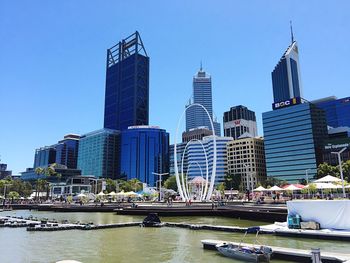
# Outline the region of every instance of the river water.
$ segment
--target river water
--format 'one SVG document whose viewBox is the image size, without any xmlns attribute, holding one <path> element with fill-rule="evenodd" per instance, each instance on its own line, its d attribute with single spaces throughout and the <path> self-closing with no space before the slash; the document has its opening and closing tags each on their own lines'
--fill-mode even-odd
<svg viewBox="0 0 350 263">
<path fill-rule="evenodd" d="M 154 228 L 126 227 L 115 229 L 108 229 L 89 231 L 74 230 L 50 232 L 29 232 L 22 228 L 0 228 L 0 263 L 53 262 L 68 259 L 72 259 L 87 263 L 91 262 L 98 263 L 121 262 L 133 263 L 150 262 L 211 262 L 239 262 L 224 257 L 213 251 L 203 249 L 200 240 L 205 239 L 215 239 L 229 241 L 239 241 L 242 237 L 242 233 L 229 233 L 213 231 L 191 230 L 179 228 Z M 124 222 L 139 222 L 145 217 L 116 215 L 112 213 L 64 213 L 29 211 L 0 212 L 0 216 L 13 215 L 26 217 L 30 215 L 40 218 L 46 218 L 60 220 L 66 219 L 71 222 L 92 222 L 96 224 L 102 224 Z M 320 240 L 279 237 L 268 235 L 260 235 L 259 240 L 262 244 L 303 249 L 308 249 L 319 247 L 323 251 L 350 253 L 350 243 L 338 241 L 324 241 Z M 234 226 L 254 226 L 266 224 L 261 222 L 218 217 L 165 217 L 160 220 L 167 222 L 183 222 L 203 224 L 229 225 Z M 254 235 L 248 235 L 245 242 L 254 242 Z M 275 260 L 271 262 L 287 262 Z"/>
</svg>

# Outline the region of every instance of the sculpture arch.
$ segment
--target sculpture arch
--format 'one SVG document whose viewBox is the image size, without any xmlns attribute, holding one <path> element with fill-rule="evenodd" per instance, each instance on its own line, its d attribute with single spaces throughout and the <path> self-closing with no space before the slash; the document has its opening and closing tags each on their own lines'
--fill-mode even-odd
<svg viewBox="0 0 350 263">
<path fill-rule="evenodd" d="M 217 154 L 216 143 L 215 132 L 213 122 L 211 117 L 209 113 L 206 108 L 202 105 L 198 103 L 195 103 L 188 105 L 183 112 L 178 122 L 178 123 L 175 136 L 174 145 L 174 164 L 176 181 L 180 196 L 183 200 L 188 200 L 188 198 L 185 194 L 186 189 L 183 189 L 180 181 L 179 172 L 177 161 L 177 137 L 179 128 L 184 115 L 189 108 L 197 106 L 203 108 L 207 115 L 210 121 L 211 127 L 211 129 L 213 133 L 213 164 L 211 176 L 210 181 L 209 189 L 203 197 L 203 199 L 210 200 L 213 190 L 215 181 L 216 173 L 216 168 Z M 183 177 L 183 172 L 182 173 L 182 179 Z M 182 171 L 183 171 L 183 167 L 182 166 Z"/>
</svg>

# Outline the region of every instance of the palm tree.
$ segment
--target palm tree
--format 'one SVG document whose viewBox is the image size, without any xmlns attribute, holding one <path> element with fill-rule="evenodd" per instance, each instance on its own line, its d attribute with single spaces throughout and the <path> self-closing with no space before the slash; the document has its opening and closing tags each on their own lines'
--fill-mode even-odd
<svg viewBox="0 0 350 263">
<path fill-rule="evenodd" d="M 38 197 L 38 187 L 39 175 L 42 175 L 44 173 L 44 169 L 40 167 L 37 167 L 35 170 L 35 172 L 38 176 L 36 182 L 36 196 L 35 198 L 37 201 Z"/>
</svg>

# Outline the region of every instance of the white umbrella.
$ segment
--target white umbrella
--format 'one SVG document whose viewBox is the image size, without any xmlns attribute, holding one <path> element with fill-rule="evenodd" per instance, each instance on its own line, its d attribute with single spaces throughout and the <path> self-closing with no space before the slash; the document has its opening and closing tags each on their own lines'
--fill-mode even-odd
<svg viewBox="0 0 350 263">
<path fill-rule="evenodd" d="M 328 176 L 325 176 L 319 179 L 314 181 L 316 183 L 324 183 L 337 182 L 341 182 L 341 179 L 338 178 L 330 175 L 326 175 Z"/>
<path fill-rule="evenodd" d="M 105 195 L 102 191 L 96 195 L 100 197 L 105 196 Z"/>
<path fill-rule="evenodd" d="M 86 197 L 86 195 L 82 193 L 81 193 L 76 196 L 78 197 Z"/>
<path fill-rule="evenodd" d="M 125 194 L 125 192 L 123 191 L 120 192 L 115 195 L 120 196 L 124 196 Z"/>
<path fill-rule="evenodd" d="M 258 192 L 262 191 L 266 191 L 267 189 L 261 186 L 260 186 L 255 189 L 253 189 L 253 191 Z"/>
<path fill-rule="evenodd" d="M 128 196 L 133 197 L 138 196 L 138 194 L 132 191 L 128 192 L 126 192 L 125 195 Z"/>
<path fill-rule="evenodd" d="M 267 190 L 269 191 L 281 191 L 285 190 L 281 188 L 275 185 L 275 186 L 272 187 Z"/>
<path fill-rule="evenodd" d="M 292 184 L 287 187 L 283 189 L 285 190 L 288 191 L 297 191 L 302 189 L 300 188 L 295 186 L 295 185 Z"/>
<path fill-rule="evenodd" d="M 117 194 L 113 191 L 108 194 L 110 196 L 116 196 Z"/>
</svg>

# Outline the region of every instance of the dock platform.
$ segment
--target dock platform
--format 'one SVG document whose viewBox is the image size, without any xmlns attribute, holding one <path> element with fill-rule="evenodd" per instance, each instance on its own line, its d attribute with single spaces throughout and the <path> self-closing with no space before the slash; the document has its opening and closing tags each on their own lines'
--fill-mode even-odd
<svg viewBox="0 0 350 263">
<path fill-rule="evenodd" d="M 272 259 L 290 260 L 294 262 L 310 262 L 311 258 L 311 251 L 291 248 L 279 247 L 273 246 L 269 246 L 273 252 L 271 258 Z M 338 263 L 343 262 L 350 263 L 350 254 L 342 254 L 338 253 L 326 252 L 321 251 L 321 259 L 323 263 Z M 235 245 L 239 245 L 239 242 L 224 241 L 218 240 L 201 240 L 204 249 L 216 250 L 216 245 L 222 243 L 230 243 Z M 253 244 L 241 243 L 242 246 L 251 246 Z"/>
</svg>

